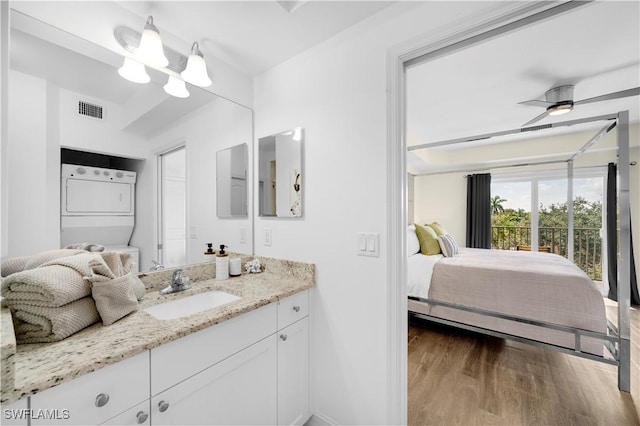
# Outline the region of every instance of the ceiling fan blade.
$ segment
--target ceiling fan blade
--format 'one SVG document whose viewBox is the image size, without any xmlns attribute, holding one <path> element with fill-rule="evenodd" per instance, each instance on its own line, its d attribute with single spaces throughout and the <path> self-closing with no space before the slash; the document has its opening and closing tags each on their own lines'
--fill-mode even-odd
<svg viewBox="0 0 640 426">
<path fill-rule="evenodd" d="M 541 107 L 545 107 L 545 108 L 553 104 L 550 102 L 543 101 L 539 100 L 529 100 L 527 101 L 519 102 L 518 104 L 524 105 L 537 106 Z"/>
<path fill-rule="evenodd" d="M 522 125 L 521 127 L 525 127 L 534 123 L 544 118 L 548 115 L 548 112 L 546 111 L 541 114 L 533 119 Z"/>
<path fill-rule="evenodd" d="M 620 98 L 640 95 L 640 86 L 635 88 L 629 89 L 589 98 L 574 102 L 574 105 L 596 102 L 615 99 Z"/>
</svg>

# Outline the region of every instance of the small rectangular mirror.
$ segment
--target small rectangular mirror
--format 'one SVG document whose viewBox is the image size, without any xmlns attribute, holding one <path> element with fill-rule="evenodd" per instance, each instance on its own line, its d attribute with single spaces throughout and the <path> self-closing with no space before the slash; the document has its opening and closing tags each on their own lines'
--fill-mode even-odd
<svg viewBox="0 0 640 426">
<path fill-rule="evenodd" d="M 247 172 L 247 143 L 228 148 L 217 152 L 216 157 L 216 170 L 217 214 L 218 218 L 247 217 L 247 184 L 246 180 Z"/>
<path fill-rule="evenodd" d="M 258 139 L 259 151 L 259 215 L 263 217 L 302 217 L 302 151 L 304 135 L 301 126 L 287 131 Z"/>
</svg>

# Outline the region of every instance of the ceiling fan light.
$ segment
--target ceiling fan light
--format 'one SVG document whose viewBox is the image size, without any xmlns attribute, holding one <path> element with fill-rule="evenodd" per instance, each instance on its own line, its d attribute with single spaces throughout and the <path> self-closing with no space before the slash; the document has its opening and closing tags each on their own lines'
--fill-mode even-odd
<svg viewBox="0 0 640 426">
<path fill-rule="evenodd" d="M 164 91 L 168 94 L 172 96 L 182 98 L 186 98 L 190 96 L 189 92 L 186 88 L 185 82 L 182 80 L 173 76 L 169 76 L 167 83 L 163 87 Z"/>
<path fill-rule="evenodd" d="M 181 74 L 182 78 L 187 82 L 200 87 L 206 87 L 211 86 L 212 82 L 208 75 L 205 61 L 202 53 L 198 48 L 198 43 L 194 42 L 190 56 L 188 58 L 186 68 Z"/>
<path fill-rule="evenodd" d="M 153 17 L 149 16 L 141 37 L 139 46 L 136 52 L 136 56 L 143 62 L 151 66 L 162 68 L 167 66 L 169 62 L 165 55 L 159 31 L 153 23 Z"/>
<path fill-rule="evenodd" d="M 123 65 L 117 70 L 120 76 L 130 81 L 137 83 L 148 83 L 150 80 L 150 76 L 146 72 L 145 66 L 141 63 L 137 61 L 127 57 L 125 57 Z"/>
<path fill-rule="evenodd" d="M 554 105 L 548 108 L 547 111 L 549 115 L 554 116 L 562 115 L 567 113 L 573 110 L 573 104 L 560 104 L 558 105 Z"/>
</svg>

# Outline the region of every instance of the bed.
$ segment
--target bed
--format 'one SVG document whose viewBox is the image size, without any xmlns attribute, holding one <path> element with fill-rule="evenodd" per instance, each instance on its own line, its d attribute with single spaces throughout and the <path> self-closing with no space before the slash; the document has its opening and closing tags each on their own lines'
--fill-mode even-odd
<svg viewBox="0 0 640 426">
<path fill-rule="evenodd" d="M 591 279 L 580 269 L 562 256 L 549 253 L 462 248 L 453 256 L 413 254 L 408 257 L 408 306 L 409 312 L 422 318 L 504 337 L 518 339 L 564 349 L 592 358 L 614 361 L 610 353 L 616 349 L 610 346 L 614 338 L 608 339 L 608 327 L 603 297 Z"/>
</svg>

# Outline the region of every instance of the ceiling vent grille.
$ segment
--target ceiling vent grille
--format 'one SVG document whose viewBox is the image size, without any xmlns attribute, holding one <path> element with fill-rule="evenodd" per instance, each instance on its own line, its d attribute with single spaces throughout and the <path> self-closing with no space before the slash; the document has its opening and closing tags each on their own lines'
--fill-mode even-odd
<svg viewBox="0 0 640 426">
<path fill-rule="evenodd" d="M 103 119 L 103 107 L 98 105 L 88 103 L 83 101 L 78 101 L 78 114 L 99 119 Z"/>
</svg>

